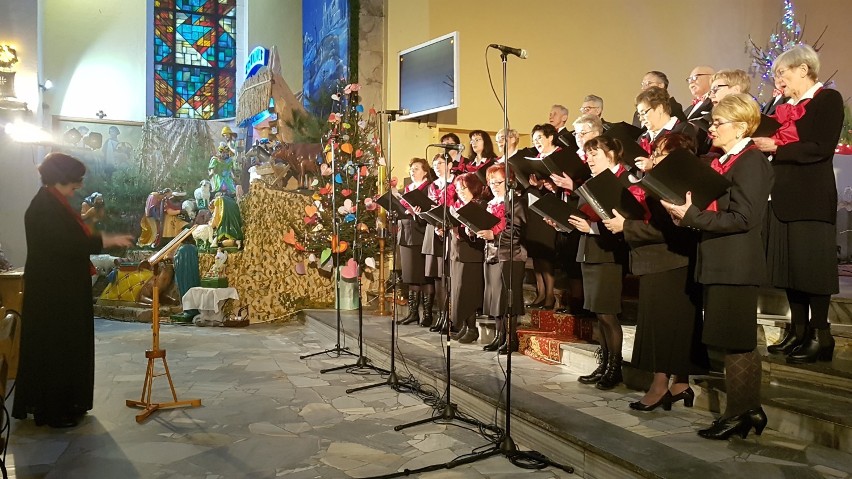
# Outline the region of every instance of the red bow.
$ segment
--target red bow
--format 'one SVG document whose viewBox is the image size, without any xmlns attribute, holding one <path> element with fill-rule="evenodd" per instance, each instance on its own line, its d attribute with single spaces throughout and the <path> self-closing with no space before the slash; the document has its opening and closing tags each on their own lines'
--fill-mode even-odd
<svg viewBox="0 0 852 479">
<path fill-rule="evenodd" d="M 648 135 L 644 135 L 640 137 L 639 142 L 640 146 L 650 155 L 652 152 L 652 143 Z"/>
<path fill-rule="evenodd" d="M 805 107 L 810 100 L 809 98 L 796 104 L 783 103 L 778 105 L 773 116 L 781 125 L 781 126 L 771 137 L 778 146 L 800 141 L 795 122 L 801 118 L 805 113 Z"/>
<path fill-rule="evenodd" d="M 724 164 L 720 162 L 720 158 L 714 158 L 710 165 L 714 170 L 723 175 L 729 171 L 740 156 L 746 151 L 758 148 L 753 143 L 749 143 L 745 148 L 738 153 L 727 158 Z M 713 200 L 708 206 L 706 210 L 716 212 L 718 209 L 717 200 Z"/>
<path fill-rule="evenodd" d="M 702 98 L 693 98 L 692 101 L 692 105 L 694 106 L 698 104 L 703 102 L 704 99 Z"/>
</svg>

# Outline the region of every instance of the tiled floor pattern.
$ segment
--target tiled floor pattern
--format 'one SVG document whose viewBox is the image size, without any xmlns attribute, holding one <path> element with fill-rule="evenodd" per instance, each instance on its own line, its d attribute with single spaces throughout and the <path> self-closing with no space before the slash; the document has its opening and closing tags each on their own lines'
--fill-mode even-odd
<svg viewBox="0 0 852 479">
<path fill-rule="evenodd" d="M 135 411 L 125 406 L 125 400 L 139 398 L 145 371 L 144 350 L 150 346 L 150 325 L 97 320 L 96 325 L 96 376 L 95 407 L 80 426 L 65 431 L 35 426 L 32 421 L 13 421 L 7 462 L 11 477 L 22 479 L 45 478 L 264 478 L 285 477 L 289 479 L 366 477 L 448 461 L 487 443 L 480 435 L 461 427 L 435 424 L 394 432 L 392 426 L 429 416 L 430 410 L 419 398 L 383 387 L 347 395 L 345 389 L 378 381 L 378 377 L 340 373 L 320 374 L 318 370 L 352 361 L 321 356 L 301 361 L 298 355 L 328 348 L 327 338 L 302 324 L 256 325 L 244 329 L 198 328 L 190 326 L 163 326 L 161 339 L 180 399 L 202 398 L 203 407 L 158 411 L 144 424 L 135 424 Z M 718 465 L 751 462 L 766 477 L 850 477 L 852 462 L 848 454 L 792 440 L 768 430 L 761 438 L 717 443 L 698 439 L 694 431 L 712 420 L 710 413 L 678 407 L 672 412 L 634 413 L 626 405 L 642 395 L 622 388 L 606 393 L 576 383 L 577 372 L 562 366 L 545 365 L 517 355 L 513 363 L 515 384 L 579 411 Z M 543 478 L 571 477 L 558 470 L 526 471 L 498 457 L 474 464 L 422 475 L 431 478 Z M 483 354 L 477 345 L 454 347 L 454 355 L 460 362 L 501 377 L 494 356 Z M 435 345 L 437 336 L 406 329 L 402 344 Z M 154 398 L 168 399 L 165 378 L 156 378 Z"/>
</svg>

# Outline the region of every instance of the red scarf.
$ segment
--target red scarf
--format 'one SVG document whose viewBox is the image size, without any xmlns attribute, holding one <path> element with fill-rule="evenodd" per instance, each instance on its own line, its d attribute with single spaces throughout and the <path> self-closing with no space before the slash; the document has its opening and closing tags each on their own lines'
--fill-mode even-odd
<svg viewBox="0 0 852 479">
<path fill-rule="evenodd" d="M 88 226 L 83 221 L 80 215 L 73 210 L 68 202 L 67 198 L 59 192 L 56 188 L 51 186 L 52 187 L 47 187 L 47 191 L 51 193 L 64 208 L 67 212 L 67 213 L 73 217 L 87 237 L 91 237 L 91 232 Z M 89 268 L 91 276 L 97 274 L 97 270 L 90 261 Z"/>
<path fill-rule="evenodd" d="M 811 99 L 810 98 L 799 102 L 797 104 L 783 103 L 776 106 L 776 110 L 772 116 L 781 124 L 780 128 L 770 137 L 780 146 L 799 141 L 799 137 L 795 122 L 804 116 L 806 111 L 805 107 Z M 814 94 L 815 97 L 823 88 L 819 88 Z"/>
<path fill-rule="evenodd" d="M 737 154 L 729 156 L 724 163 L 720 163 L 720 158 L 714 158 L 710 165 L 714 170 L 723 175 L 727 173 L 742 154 L 750 150 L 758 148 L 754 143 L 749 142 L 747 146 Z M 713 200 L 708 206 L 706 210 L 717 212 L 718 208 L 717 200 Z"/>
</svg>

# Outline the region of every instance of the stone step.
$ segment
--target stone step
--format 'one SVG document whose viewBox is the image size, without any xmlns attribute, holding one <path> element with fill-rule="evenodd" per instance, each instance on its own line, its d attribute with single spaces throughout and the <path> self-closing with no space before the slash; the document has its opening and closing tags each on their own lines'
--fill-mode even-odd
<svg viewBox="0 0 852 479">
<path fill-rule="evenodd" d="M 852 362 L 849 358 L 852 350 L 845 338 L 840 338 L 834 361 L 827 363 L 820 362 L 806 365 L 788 365 L 783 356 L 767 355 L 764 343 L 758 347 L 763 355 L 763 371 L 762 402 L 770 421 L 769 426 L 793 437 L 848 452 L 852 452 L 852 375 Z M 696 407 L 717 413 L 723 410 L 726 399 L 723 374 L 712 373 L 706 376 L 693 377 L 693 387 L 696 392 Z M 581 374 L 587 374 L 597 367 L 596 351 L 599 346 L 592 344 L 564 343 L 562 347 L 562 364 Z M 623 346 L 625 361 L 623 368 L 625 385 L 633 389 L 644 390 L 651 381 L 651 373 L 637 369 L 630 363 L 635 326 L 623 326 L 625 340 Z M 772 337 L 771 333 L 760 335 L 768 339 Z"/>
<path fill-rule="evenodd" d="M 149 306 L 129 302 L 100 300 L 94 307 L 94 312 L 96 317 L 108 318 L 122 321 L 152 323 L 152 308 Z M 177 314 L 182 312 L 181 306 L 161 306 L 159 309 L 159 316 L 160 322 L 169 322 L 171 314 Z"/>
</svg>

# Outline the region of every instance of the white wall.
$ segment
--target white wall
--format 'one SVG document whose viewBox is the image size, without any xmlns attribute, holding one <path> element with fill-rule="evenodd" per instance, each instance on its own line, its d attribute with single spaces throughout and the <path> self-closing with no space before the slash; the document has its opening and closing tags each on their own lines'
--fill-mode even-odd
<svg viewBox="0 0 852 479">
<path fill-rule="evenodd" d="M 44 7 L 44 24 L 42 33 L 44 76 L 54 82 L 55 88 L 45 94 L 45 103 L 50 107 L 46 114 L 76 117 L 95 118 L 95 113 L 102 109 L 109 120 L 144 121 L 146 110 L 146 48 L 148 44 L 146 7 L 149 0 L 123 0 L 119 1 L 85 0 L 42 0 Z M 28 2 L 31 0 L 13 0 L 13 2 Z"/>
<path fill-rule="evenodd" d="M 26 247 L 23 226 L 23 216 L 26 208 L 39 185 L 39 180 L 35 165 L 41 153 L 39 148 L 21 145 L 2 140 L 3 135 L 0 135 L 0 242 L 10 261 L 16 266 L 23 266 L 26 255 Z M 0 0 L 0 44 L 8 44 L 15 47 L 20 61 L 15 65 L 16 77 L 16 94 L 17 98 L 28 103 L 28 107 L 33 111 L 33 122 L 38 120 L 40 100 L 37 75 L 39 64 L 39 40 L 38 36 L 39 2 L 35 0 Z"/>
</svg>

